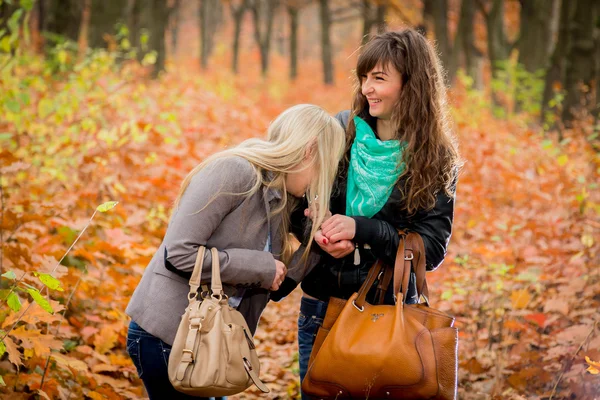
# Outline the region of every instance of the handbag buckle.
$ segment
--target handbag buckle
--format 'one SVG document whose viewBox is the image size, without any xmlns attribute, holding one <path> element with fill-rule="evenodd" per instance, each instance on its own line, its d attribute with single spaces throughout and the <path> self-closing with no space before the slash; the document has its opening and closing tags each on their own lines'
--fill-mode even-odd
<svg viewBox="0 0 600 400">
<path fill-rule="evenodd" d="M 192 350 L 187 349 L 183 349 L 182 352 L 183 354 L 188 353 L 190 354 L 192 364 L 194 361 L 194 354 Z"/>
<path fill-rule="evenodd" d="M 414 254 L 411 252 L 409 256 L 405 256 L 404 260 L 407 261 L 409 261 L 414 259 Z"/>
<path fill-rule="evenodd" d="M 352 303 L 355 308 L 360 312 L 363 312 L 364 310 L 364 306 L 362 306 L 359 308 L 356 304 L 354 300 L 353 299 Z"/>
<path fill-rule="evenodd" d="M 251 364 L 247 358 L 245 357 L 243 357 L 243 362 L 246 367 L 247 367 L 248 371 L 252 371 L 253 369 Z"/>
</svg>

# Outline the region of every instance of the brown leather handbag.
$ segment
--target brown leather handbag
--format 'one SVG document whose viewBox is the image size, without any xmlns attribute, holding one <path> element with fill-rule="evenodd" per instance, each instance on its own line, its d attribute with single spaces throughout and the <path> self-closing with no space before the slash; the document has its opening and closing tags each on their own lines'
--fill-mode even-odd
<svg viewBox="0 0 600 400">
<path fill-rule="evenodd" d="M 168 370 L 170 382 L 176 390 L 194 396 L 208 397 L 232 395 L 243 391 L 253 384 L 267 394 L 269 390 L 259 378 L 260 366 L 258 356 L 247 323 L 240 312 L 229 306 L 227 297 L 222 290 L 218 253 L 215 248 L 211 248 L 212 260 L 212 269 L 211 292 L 198 295 L 198 291 L 205 250 L 205 246 L 200 246 L 197 256 L 194 270 L 190 280 L 189 305 L 186 309 L 179 326 L 169 359 Z"/>
<path fill-rule="evenodd" d="M 454 318 L 440 311 L 430 308 L 428 302 L 428 291 L 425 275 L 425 254 L 422 239 L 419 234 L 402 232 L 394 269 L 384 267 L 380 261 L 372 267 L 366 280 L 358 292 L 353 294 L 349 300 L 330 299 L 324 322 L 317 335 L 309 363 L 307 374 L 302 384 L 303 392 L 317 399 L 367 398 L 372 399 L 428 399 L 453 400 L 457 398 L 458 332 L 454 326 Z M 424 303 L 412 305 L 405 304 L 411 269 L 416 273 L 417 290 Z M 393 272 L 396 305 L 383 305 L 384 292 L 392 277 Z M 374 305 L 366 302 L 367 293 L 377 279 L 379 304 Z"/>
</svg>

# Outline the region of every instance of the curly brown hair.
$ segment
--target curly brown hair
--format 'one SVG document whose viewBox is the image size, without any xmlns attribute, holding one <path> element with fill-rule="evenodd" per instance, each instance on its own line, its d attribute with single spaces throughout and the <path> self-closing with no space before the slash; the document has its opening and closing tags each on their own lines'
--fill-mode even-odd
<svg viewBox="0 0 600 400">
<path fill-rule="evenodd" d="M 368 101 L 361 91 L 362 77 L 365 76 L 379 64 L 384 68 L 394 67 L 401 75 L 402 83 L 400 95 L 391 117 L 391 122 L 396 138 L 407 144 L 398 161 L 406 166 L 397 183 L 405 199 L 403 208 L 410 214 L 422 209 L 434 208 L 438 192 L 442 190 L 450 197 L 454 195 L 455 180 L 461 163 L 456 142 L 449 125 L 448 109 L 442 68 L 434 47 L 424 36 L 413 29 L 408 28 L 400 31 L 388 32 L 376 36 L 364 46 L 357 62 L 355 87 L 350 121 L 347 131 L 347 151 L 355 138 L 355 128 L 352 117 L 357 116 L 364 118 L 369 118 Z"/>
</svg>

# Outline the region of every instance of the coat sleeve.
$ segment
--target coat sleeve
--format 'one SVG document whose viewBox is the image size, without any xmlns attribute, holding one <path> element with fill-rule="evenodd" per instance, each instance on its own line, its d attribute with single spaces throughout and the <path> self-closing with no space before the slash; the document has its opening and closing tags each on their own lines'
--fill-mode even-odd
<svg viewBox="0 0 600 400">
<path fill-rule="evenodd" d="M 375 255 L 389 264 L 394 263 L 399 242 L 398 229 L 404 229 L 419 233 L 423 239 L 426 255 L 426 267 L 428 271 L 433 271 L 441 264 L 446 254 L 452 230 L 454 203 L 454 197 L 449 197 L 442 193 L 437 196 L 435 207 L 419 218 L 412 220 L 405 226 L 393 226 L 385 221 L 363 217 L 352 217 L 356 222 L 356 230 L 355 241 L 360 244 L 368 244 Z"/>
<path fill-rule="evenodd" d="M 179 275 L 189 278 L 194 267 L 199 245 L 206 245 L 213 233 L 229 213 L 241 204 L 246 197 L 245 193 L 256 181 L 254 168 L 248 161 L 240 157 L 229 157 L 215 161 L 196 173 L 182 197 L 169 225 L 164 239 L 165 249 L 165 264 L 166 268 Z M 240 248 L 218 249 L 222 281 L 232 285 L 244 285 L 269 289 L 272 284 L 275 274 L 275 259 L 269 252 Z M 211 272 L 209 268 L 203 268 L 201 282 L 210 282 Z M 203 265 L 212 265 L 211 252 L 206 252 Z"/>
</svg>

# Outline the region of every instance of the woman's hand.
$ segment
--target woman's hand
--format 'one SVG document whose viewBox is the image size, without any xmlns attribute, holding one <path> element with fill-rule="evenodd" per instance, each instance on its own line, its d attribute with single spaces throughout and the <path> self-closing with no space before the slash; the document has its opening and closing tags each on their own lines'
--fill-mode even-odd
<svg viewBox="0 0 600 400">
<path fill-rule="evenodd" d="M 276 269 L 276 273 L 272 284 L 269 290 L 274 291 L 278 290 L 281 284 L 284 280 L 287 273 L 287 269 L 286 265 L 282 262 L 278 260 L 275 260 Z"/>
<path fill-rule="evenodd" d="M 331 242 L 324 236 L 320 230 L 315 233 L 315 241 L 325 252 L 329 253 L 332 257 L 337 258 L 342 258 L 353 252 L 355 248 L 355 246 L 353 242 L 349 240 L 341 240 L 335 243 Z"/>
<path fill-rule="evenodd" d="M 338 214 L 336 214 L 326 220 L 321 226 L 322 234 L 327 238 L 329 242 L 334 243 L 344 240 L 350 240 L 354 239 L 356 231 L 356 223 L 353 218 Z"/>
</svg>

